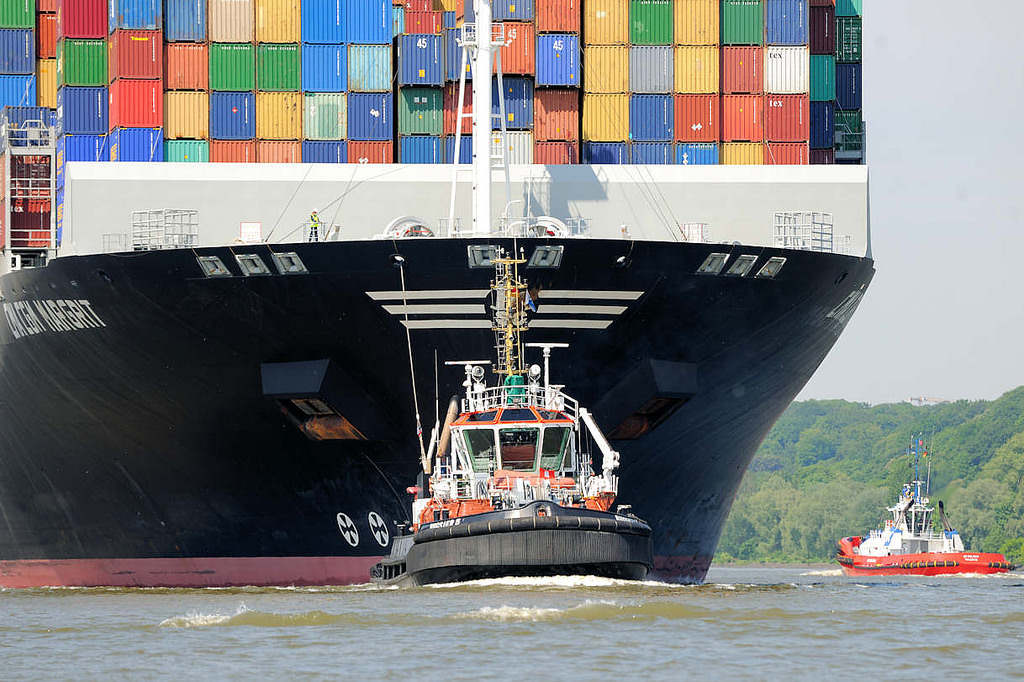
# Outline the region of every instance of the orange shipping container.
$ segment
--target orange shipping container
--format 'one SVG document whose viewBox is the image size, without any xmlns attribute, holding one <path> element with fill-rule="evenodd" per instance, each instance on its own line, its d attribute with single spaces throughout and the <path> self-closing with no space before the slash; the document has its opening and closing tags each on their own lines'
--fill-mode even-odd
<svg viewBox="0 0 1024 682">
<path fill-rule="evenodd" d="M 797 142 L 809 140 L 809 108 L 810 104 L 809 95 L 765 95 L 765 140 L 773 142 Z"/>
<path fill-rule="evenodd" d="M 720 99 L 719 95 L 699 94 L 677 94 L 674 101 L 675 139 L 682 142 L 716 142 L 721 139 L 720 126 Z"/>
<path fill-rule="evenodd" d="M 254 15 L 253 0 L 209 0 L 208 7 L 208 26 L 209 42 L 249 42 L 253 41 L 254 25 Z"/>
<path fill-rule="evenodd" d="M 441 12 L 429 11 L 412 11 L 407 9 L 405 12 L 404 22 L 404 33 L 409 34 L 440 34 L 442 27 L 442 19 Z"/>
<path fill-rule="evenodd" d="M 534 132 L 535 140 L 540 141 L 560 140 L 565 141 L 578 139 L 579 118 L 579 94 L 577 90 L 559 89 L 540 89 L 535 92 L 534 111 Z"/>
<path fill-rule="evenodd" d="M 537 30 L 541 32 L 554 32 L 579 33 L 581 24 L 581 6 L 582 0 L 536 0 L 535 11 Z"/>
<path fill-rule="evenodd" d="M 674 42 L 679 45 L 717 45 L 719 41 L 720 11 L 720 0 L 674 0 Z"/>
<path fill-rule="evenodd" d="M 58 11 L 57 0 L 38 0 L 37 5 L 37 12 L 41 14 L 44 13 L 55 13 Z"/>
<path fill-rule="evenodd" d="M 280 43 L 297 43 L 301 41 L 301 24 L 300 3 L 296 0 L 256 0 L 256 13 L 255 30 L 257 42 Z"/>
<path fill-rule="evenodd" d="M 166 90 L 208 90 L 209 75 L 208 58 L 208 46 L 204 43 L 169 43 L 165 45 L 164 64 L 164 81 Z"/>
<path fill-rule="evenodd" d="M 175 92 L 169 91 L 164 93 L 164 106 L 165 116 L 164 131 L 166 139 L 204 139 L 208 137 L 209 123 L 209 93 L 200 91 L 181 91 Z"/>
<path fill-rule="evenodd" d="M 807 165 L 809 162 L 809 146 L 807 142 L 791 143 L 777 143 L 773 142 L 764 144 L 764 164 L 773 165 Z"/>
<path fill-rule="evenodd" d="M 444 89 L 443 110 L 443 131 L 445 135 L 454 135 L 456 131 L 456 114 L 458 107 L 458 83 L 449 83 Z M 463 113 L 472 113 L 472 82 L 467 80 L 465 86 L 463 108 Z M 472 133 L 472 120 L 465 117 L 462 121 L 462 133 L 468 135 Z"/>
<path fill-rule="evenodd" d="M 254 163 L 256 159 L 256 142 L 252 140 L 232 141 L 210 140 L 209 145 L 209 162 L 221 162 Z"/>
<path fill-rule="evenodd" d="M 347 155 L 348 163 L 393 163 L 393 146 L 391 141 L 353 141 L 349 140 L 347 147 Z"/>
<path fill-rule="evenodd" d="M 608 45 L 619 44 L 623 45 L 629 43 L 629 32 L 628 11 L 630 2 L 626 0 L 587 0 L 583 8 L 584 18 L 584 34 L 587 45 Z"/>
<path fill-rule="evenodd" d="M 501 47 L 501 56 L 503 74 L 532 75 L 535 71 L 535 31 L 532 23 L 524 23 L 504 22 L 505 45 Z M 497 73 L 497 61 L 493 65 L 493 73 Z"/>
<path fill-rule="evenodd" d="M 48 59 L 56 57 L 56 14 L 39 14 L 37 17 L 36 36 L 37 44 L 37 59 Z"/>
<path fill-rule="evenodd" d="M 119 78 L 138 79 L 160 79 L 162 70 L 162 40 L 160 31 L 150 30 L 129 30 L 117 29 L 108 39 L 108 77 L 111 82 Z"/>
<path fill-rule="evenodd" d="M 300 163 L 302 144 L 298 141 L 282 141 L 258 140 L 256 144 L 256 161 L 259 163 Z"/>
<path fill-rule="evenodd" d="M 534 157 L 533 162 L 536 164 L 553 165 L 574 164 L 578 164 L 578 145 L 574 142 L 545 141 L 535 142 L 534 151 Z"/>
<path fill-rule="evenodd" d="M 764 138 L 764 118 L 763 113 L 764 97 L 756 95 L 722 95 L 722 140 L 729 142 L 740 141 L 761 142 Z"/>
<path fill-rule="evenodd" d="M 723 94 L 745 93 L 758 94 L 763 92 L 764 62 L 764 52 L 762 47 L 730 47 L 721 48 L 722 90 Z"/>
<path fill-rule="evenodd" d="M 56 59 L 37 60 L 37 105 L 50 108 L 56 108 L 57 94 Z"/>
<path fill-rule="evenodd" d="M 302 138 L 302 121 L 303 99 L 302 94 L 297 92 L 257 92 L 256 97 L 256 132 L 257 138 L 265 140 L 298 140 Z"/>
</svg>

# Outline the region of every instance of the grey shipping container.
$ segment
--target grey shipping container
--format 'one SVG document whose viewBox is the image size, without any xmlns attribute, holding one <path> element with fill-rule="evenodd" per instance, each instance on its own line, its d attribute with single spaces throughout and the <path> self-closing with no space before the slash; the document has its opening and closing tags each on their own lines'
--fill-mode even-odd
<svg viewBox="0 0 1024 682">
<path fill-rule="evenodd" d="M 668 93 L 672 92 L 674 80 L 673 46 L 631 46 L 629 57 L 629 81 L 630 91 L 634 93 Z"/>
</svg>

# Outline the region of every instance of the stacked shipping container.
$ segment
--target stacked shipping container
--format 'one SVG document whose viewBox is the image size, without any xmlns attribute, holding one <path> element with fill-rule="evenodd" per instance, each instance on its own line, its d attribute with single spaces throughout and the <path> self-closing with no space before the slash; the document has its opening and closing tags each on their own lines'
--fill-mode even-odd
<svg viewBox="0 0 1024 682">
<path fill-rule="evenodd" d="M 859 164 L 864 162 L 864 125 L 862 113 L 862 24 L 860 0 L 836 0 L 836 54 L 834 131 L 835 137 L 835 162 Z"/>
</svg>

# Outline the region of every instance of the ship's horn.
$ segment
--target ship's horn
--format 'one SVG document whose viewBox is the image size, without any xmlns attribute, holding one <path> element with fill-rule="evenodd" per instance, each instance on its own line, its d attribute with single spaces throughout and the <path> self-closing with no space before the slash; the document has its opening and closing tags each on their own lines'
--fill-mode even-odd
<svg viewBox="0 0 1024 682">
<path fill-rule="evenodd" d="M 436 452 L 438 457 L 443 456 L 447 451 L 449 445 L 451 429 L 451 425 L 457 417 L 459 412 L 459 401 L 457 397 L 453 396 L 450 400 L 446 416 L 439 440 Z M 431 473 L 430 469 L 426 473 Z"/>
</svg>

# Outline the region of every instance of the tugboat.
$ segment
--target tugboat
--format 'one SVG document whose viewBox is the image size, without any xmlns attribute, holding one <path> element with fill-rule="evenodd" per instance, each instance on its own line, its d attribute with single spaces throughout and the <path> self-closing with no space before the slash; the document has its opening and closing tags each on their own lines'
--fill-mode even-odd
<svg viewBox="0 0 1024 682">
<path fill-rule="evenodd" d="M 902 575 L 985 574 L 1004 573 L 1016 568 L 1000 553 L 966 552 L 961 536 L 948 522 L 942 501 L 937 502 L 943 530 L 937 533 L 933 528 L 933 507 L 929 506 L 930 463 L 929 459 L 927 482 L 920 480 L 920 459 L 927 456 L 923 439 L 917 437 L 908 450 L 914 456 L 914 479 L 903 486 L 896 504 L 887 508 L 892 517 L 885 520 L 883 528 L 871 530 L 867 536 L 845 537 L 838 542 L 837 560 L 846 576 L 879 575 Z"/>
<path fill-rule="evenodd" d="M 492 326 L 496 338 L 498 386 L 487 387 L 485 377 L 490 361 L 478 360 L 445 362 L 463 367 L 465 394 L 461 401 L 453 398 L 441 431 L 436 423 L 424 457 L 420 484 L 406 489 L 415 496 L 409 533 L 400 528 L 389 556 L 371 569 L 373 582 L 411 586 L 510 576 L 592 575 L 624 579 L 644 579 L 653 565 L 651 528 L 622 504 L 612 511 L 617 495 L 619 454 L 612 448 L 590 413 L 550 380 L 550 351 L 568 344 L 552 343 L 524 344 L 541 350 L 544 366 L 524 367 L 521 333 L 525 331 L 531 299 L 525 282 L 518 279 L 518 266 L 526 260 L 499 251 L 494 261 L 496 275 L 492 285 Z M 601 474 L 592 471 L 592 447 L 602 454 Z"/>
</svg>

